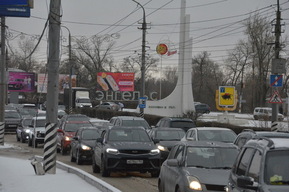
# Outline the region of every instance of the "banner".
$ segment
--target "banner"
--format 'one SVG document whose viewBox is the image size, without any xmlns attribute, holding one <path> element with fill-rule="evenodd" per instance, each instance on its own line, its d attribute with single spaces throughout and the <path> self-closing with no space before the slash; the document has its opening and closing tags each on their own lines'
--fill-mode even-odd
<svg viewBox="0 0 289 192">
<path fill-rule="evenodd" d="M 97 74 L 97 85 L 96 90 L 99 91 L 134 91 L 134 73 L 120 73 L 104 72 L 100 72 L 98 73 Z"/>
<path fill-rule="evenodd" d="M 9 72 L 8 89 L 8 91 L 13 92 L 34 92 L 35 90 L 35 75 L 34 73 L 22 72 Z"/>
</svg>

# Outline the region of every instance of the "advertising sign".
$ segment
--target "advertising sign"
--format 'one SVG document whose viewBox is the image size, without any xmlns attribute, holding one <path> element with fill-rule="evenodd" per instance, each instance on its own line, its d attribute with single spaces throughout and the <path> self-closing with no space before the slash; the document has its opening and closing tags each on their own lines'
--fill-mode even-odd
<svg viewBox="0 0 289 192">
<path fill-rule="evenodd" d="M 35 90 L 35 75 L 34 73 L 20 72 L 9 72 L 8 89 L 8 91 L 13 92 L 34 92 Z"/>
<path fill-rule="evenodd" d="M 30 0 L 0 0 L 0 6 L 5 5 L 22 5 L 23 6 L 28 5 L 29 1 Z"/>
<path fill-rule="evenodd" d="M 222 106 L 234 106 L 235 102 L 235 87 L 231 86 L 220 86 L 219 89 L 219 105 Z"/>
<path fill-rule="evenodd" d="M 17 17 L 30 17 L 30 7 L 11 6 L 0 6 L 0 16 Z"/>
<path fill-rule="evenodd" d="M 100 72 L 98 73 L 97 74 L 97 91 L 134 91 L 134 73 L 120 73 L 104 72 Z"/>
<path fill-rule="evenodd" d="M 38 81 L 37 92 L 40 93 L 47 93 L 47 89 L 48 75 L 46 74 L 38 74 L 37 83 Z M 64 89 L 67 88 L 69 88 L 69 75 L 65 74 L 59 74 L 59 93 L 62 94 L 64 93 Z M 72 75 L 72 87 L 76 87 L 76 75 Z"/>
</svg>

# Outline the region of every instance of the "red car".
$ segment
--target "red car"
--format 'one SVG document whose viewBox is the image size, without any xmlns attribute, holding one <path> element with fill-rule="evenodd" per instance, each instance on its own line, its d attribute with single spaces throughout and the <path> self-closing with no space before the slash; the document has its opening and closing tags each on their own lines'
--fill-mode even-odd
<svg viewBox="0 0 289 192">
<path fill-rule="evenodd" d="M 71 149 L 71 141 L 75 134 L 77 130 L 81 127 L 89 127 L 94 126 L 88 121 L 65 121 L 57 131 L 57 152 L 60 152 L 62 155 L 69 154 Z"/>
</svg>

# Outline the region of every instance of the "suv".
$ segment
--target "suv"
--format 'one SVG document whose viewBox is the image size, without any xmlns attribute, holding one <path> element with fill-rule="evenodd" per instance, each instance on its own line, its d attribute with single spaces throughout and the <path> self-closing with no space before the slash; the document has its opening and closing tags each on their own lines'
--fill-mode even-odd
<svg viewBox="0 0 289 192">
<path fill-rule="evenodd" d="M 227 187 L 227 191 L 231 192 L 256 191 L 268 192 L 275 191 L 273 192 L 289 191 L 289 162 L 289 138 L 272 138 L 262 137 L 260 138 L 255 138 L 248 141 L 243 147 L 236 159 L 230 175 Z M 278 170 L 275 170 L 276 166 L 279 166 Z M 281 166 L 281 170 L 279 169 Z"/>
<path fill-rule="evenodd" d="M 253 116 L 255 120 L 263 119 L 266 120 L 271 120 L 272 114 L 272 108 L 268 107 L 257 107 L 254 109 Z M 278 113 L 278 121 L 282 121 L 284 120 L 284 116 L 282 114 Z"/>
<path fill-rule="evenodd" d="M 15 110 L 5 110 L 4 113 L 5 128 L 5 132 L 11 132 L 15 133 L 16 130 L 18 126 L 19 125 L 22 118 L 19 112 Z"/>
<path fill-rule="evenodd" d="M 210 113 L 210 109 L 209 105 L 202 103 L 196 103 L 195 105 L 195 109 L 197 114 L 205 114 L 203 113 L 209 114 Z"/>
<path fill-rule="evenodd" d="M 157 123 L 155 127 L 157 128 L 160 127 L 164 127 L 179 128 L 183 129 L 185 132 L 189 129 L 191 128 L 195 128 L 196 126 L 195 122 L 191 119 L 187 118 L 169 117 L 165 117 L 161 119 L 160 119 L 158 123 Z"/>
<path fill-rule="evenodd" d="M 109 124 L 113 126 L 121 126 L 134 127 L 139 126 L 143 127 L 147 130 L 150 130 L 151 128 L 146 120 L 140 117 L 130 116 L 115 116 L 110 119 Z"/>
<path fill-rule="evenodd" d="M 287 132 L 281 132 L 263 131 L 255 131 L 251 129 L 245 129 L 240 133 L 238 134 L 234 142 L 234 144 L 238 146 L 240 148 L 249 140 L 256 137 L 260 137 L 277 138 L 289 138 L 289 133 Z"/>
<path fill-rule="evenodd" d="M 45 132 L 46 117 L 45 116 L 41 116 L 39 117 L 33 117 L 29 126 L 31 130 L 29 131 L 28 136 L 28 146 L 32 146 L 36 148 L 40 143 L 43 144 L 44 142 L 46 130 Z"/>
</svg>

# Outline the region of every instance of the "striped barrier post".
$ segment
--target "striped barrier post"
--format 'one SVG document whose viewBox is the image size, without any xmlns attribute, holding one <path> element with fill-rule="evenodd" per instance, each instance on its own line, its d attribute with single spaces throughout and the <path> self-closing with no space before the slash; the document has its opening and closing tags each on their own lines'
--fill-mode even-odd
<svg viewBox="0 0 289 192">
<path fill-rule="evenodd" d="M 0 145 L 4 145 L 4 136 L 5 126 L 5 122 L 0 122 Z"/>
<path fill-rule="evenodd" d="M 46 173 L 55 174 L 56 172 L 56 149 L 57 145 L 56 141 L 57 133 L 57 124 L 52 123 L 48 123 L 46 126 L 46 133 L 44 143 L 44 152 L 43 163 L 44 170 Z"/>
<path fill-rule="evenodd" d="M 278 122 L 276 121 L 272 121 L 271 124 L 271 131 L 278 131 Z"/>
</svg>

